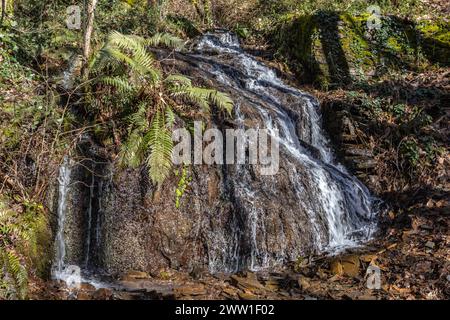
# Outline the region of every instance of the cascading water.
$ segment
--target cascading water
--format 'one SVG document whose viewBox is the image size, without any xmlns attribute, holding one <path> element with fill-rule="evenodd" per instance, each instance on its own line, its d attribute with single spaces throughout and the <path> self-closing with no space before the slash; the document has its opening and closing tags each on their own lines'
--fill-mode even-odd
<svg viewBox="0 0 450 320">
<path fill-rule="evenodd" d="M 72 281 L 79 281 L 89 283 L 97 288 L 106 287 L 110 287 L 109 284 L 98 280 L 94 271 L 95 267 L 95 263 L 100 245 L 100 224 L 101 218 L 99 214 L 100 210 L 100 200 L 97 207 L 96 201 L 97 183 L 100 190 L 103 188 L 103 181 L 97 181 L 94 171 L 88 170 L 90 177 L 90 186 L 78 179 L 82 178 L 84 174 L 80 174 L 80 168 L 84 168 L 66 156 L 60 167 L 58 181 L 57 229 L 55 240 L 55 255 L 52 268 L 52 279 L 61 280 L 70 285 L 77 284 Z M 74 232 L 67 232 L 74 225 L 68 225 L 68 223 L 78 223 L 84 226 L 83 239 L 74 239 L 83 242 L 81 250 L 84 256 L 78 256 L 74 255 L 73 248 L 70 256 L 68 242 L 75 242 L 70 237 Z M 76 206 L 84 207 L 81 201 L 86 201 L 86 212 L 79 216 L 77 216 L 80 221 L 75 221 L 73 202 L 69 201 L 77 192 L 75 190 L 77 187 L 83 189 L 87 187 L 86 198 L 77 199 Z"/>
<path fill-rule="evenodd" d="M 211 123 L 225 129 L 231 125 L 236 129 L 266 129 L 275 137 L 274 131 L 279 132 L 280 158 L 280 173 L 270 176 L 260 176 L 250 164 L 192 169 L 194 174 L 189 196 L 195 198 L 177 209 L 171 198 L 150 203 L 154 190 L 146 183 L 141 171 L 116 172 L 117 166 L 102 159 L 91 147 L 96 144 L 88 138 L 81 141 L 84 162 L 73 167 L 67 158 L 61 166 L 59 180 L 58 225 L 53 277 L 63 279 L 65 264 L 74 263 L 83 266 L 82 274 L 88 278 L 97 272 L 116 273 L 165 267 L 208 266 L 211 272 L 233 272 L 244 269 L 256 270 L 280 266 L 307 253 L 339 250 L 344 247 L 354 246 L 369 238 L 375 229 L 375 203 L 367 189 L 341 165 L 336 160 L 322 128 L 318 104 L 315 98 L 286 84 L 269 68 L 242 50 L 236 37 L 227 32 L 205 34 L 193 47 L 190 53 L 175 53 L 177 63 L 190 75 L 208 80 L 210 84 L 230 94 L 235 104 L 235 120 L 229 123 Z M 67 194 L 70 190 L 70 205 L 67 209 Z M 167 184 L 165 192 L 174 192 Z M 70 183 L 71 174 L 74 181 Z"/>
<path fill-rule="evenodd" d="M 285 157 L 294 160 L 288 164 L 290 181 L 295 191 L 299 207 L 308 215 L 313 231 L 315 246 L 318 251 L 332 250 L 355 245 L 360 240 L 369 238 L 374 230 L 374 200 L 364 185 L 348 173 L 344 167 L 335 161 L 332 151 L 322 129 L 318 103 L 313 97 L 285 84 L 273 71 L 242 50 L 237 37 L 227 32 L 206 34 L 194 47 L 196 54 L 188 54 L 188 58 L 198 63 L 198 67 L 209 73 L 226 91 L 231 91 L 233 97 L 240 97 L 255 110 L 270 133 L 277 128 L 280 133 L 280 144 Z M 261 222 L 262 209 L 255 200 L 255 194 L 261 193 L 261 188 L 254 189 L 248 169 L 238 167 L 240 179 L 236 184 L 235 197 L 245 208 L 244 221 L 244 230 L 235 230 L 236 233 L 248 233 L 250 253 L 246 263 L 250 269 L 257 269 L 274 265 L 285 259 L 285 249 L 282 245 L 278 256 L 268 254 L 265 241 L 256 241 L 258 232 L 264 240 L 265 224 Z M 234 257 L 238 243 L 227 243 L 216 249 L 219 252 L 230 247 L 225 269 L 233 271 L 242 267 L 242 258 Z M 302 101 L 297 106 L 300 110 L 301 118 L 295 123 L 284 104 L 285 99 Z M 244 116 L 237 111 L 238 122 L 245 121 Z M 223 265 L 212 266 L 209 269 L 216 270 L 223 269 Z M 229 237 L 229 241 L 235 241 L 236 237 Z M 328 230 L 328 234 L 324 234 L 323 229 Z M 269 185 L 271 177 L 266 178 Z"/>
<path fill-rule="evenodd" d="M 69 190 L 69 186 L 71 181 L 71 167 L 70 160 L 66 157 L 63 162 L 59 170 L 58 185 L 59 183 L 58 194 L 58 198 L 57 215 L 58 219 L 56 236 L 55 241 L 55 253 L 54 264 L 52 270 L 52 278 L 59 280 L 65 279 L 66 275 L 65 270 L 65 263 L 66 249 L 64 231 L 66 217 L 67 207 L 67 195 Z"/>
</svg>

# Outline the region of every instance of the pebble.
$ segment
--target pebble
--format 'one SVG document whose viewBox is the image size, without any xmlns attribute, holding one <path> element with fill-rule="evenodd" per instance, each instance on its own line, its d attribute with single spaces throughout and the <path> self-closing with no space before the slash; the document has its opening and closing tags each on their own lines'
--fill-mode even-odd
<svg viewBox="0 0 450 320">
<path fill-rule="evenodd" d="M 431 249 L 433 249 L 435 247 L 435 243 L 431 241 L 427 241 L 429 242 L 426 242 L 425 246 Z"/>
</svg>

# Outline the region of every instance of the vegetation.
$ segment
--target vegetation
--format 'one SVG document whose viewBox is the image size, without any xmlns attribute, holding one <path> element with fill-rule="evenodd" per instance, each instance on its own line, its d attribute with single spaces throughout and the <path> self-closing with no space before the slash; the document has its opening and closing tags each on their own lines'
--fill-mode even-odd
<svg viewBox="0 0 450 320">
<path fill-rule="evenodd" d="M 24 202 L 23 206 L 12 209 L 8 207 L 10 202 L 5 199 L 0 199 L 0 296 L 8 298 L 20 298 L 22 299 L 27 297 L 27 288 L 30 271 L 30 266 L 36 266 L 38 271 L 43 272 L 43 266 L 42 261 L 45 261 L 45 249 L 49 244 L 49 232 L 46 217 L 43 206 L 34 203 Z"/>
<path fill-rule="evenodd" d="M 46 276 L 52 250 L 48 198 L 63 157 L 74 150 L 81 137 L 87 134 L 124 167 L 145 167 L 152 183 L 160 187 L 172 174 L 178 182 L 173 186 L 176 208 L 181 210 L 183 197 L 187 195 L 193 174 L 187 166 L 172 167 L 172 129 L 190 126 L 194 118 L 208 119 L 218 113 L 232 114 L 233 102 L 228 95 L 215 89 L 199 86 L 199 80 L 163 70 L 154 52 L 156 47 L 181 50 L 190 39 L 212 28 L 227 28 L 237 33 L 248 48 L 257 53 L 295 85 L 302 85 L 317 95 L 333 121 L 345 117 L 355 129 L 357 147 L 371 150 L 375 166 L 357 170 L 362 180 L 374 191 L 397 207 L 394 222 L 414 212 L 418 201 L 424 202 L 421 207 L 446 190 L 446 176 L 448 169 L 448 118 L 445 107 L 448 103 L 448 80 L 450 29 L 447 17 L 448 9 L 438 1 L 412 0 L 399 1 L 377 0 L 370 3 L 380 6 L 382 28 L 368 29 L 367 1 L 359 0 L 167 0 L 159 1 L 137 0 L 85 0 L 90 17 L 80 30 L 66 28 L 64 11 L 73 1 L 2 0 L 0 31 L 0 298 L 28 298 L 30 284 L 36 276 Z M 337 141 L 337 134 L 331 137 L 344 153 L 349 141 Z M 76 80 L 68 85 L 67 77 Z"/>
<path fill-rule="evenodd" d="M 171 131 L 176 123 L 176 117 L 188 117 L 192 112 L 189 108 L 189 104 L 193 104 L 200 108 L 201 112 L 209 114 L 211 103 L 231 114 L 233 103 L 227 95 L 216 90 L 197 87 L 193 86 L 190 79 L 180 75 L 172 74 L 164 77 L 156 66 L 156 62 L 145 46 L 156 46 L 162 43 L 167 46 L 176 47 L 180 46 L 181 41 L 167 34 L 157 34 L 147 40 L 137 36 L 126 36 L 114 31 L 108 38 L 107 42 L 94 59 L 92 73 L 101 74 L 96 81 L 114 88 L 116 94 L 120 95 L 121 106 L 115 106 L 119 108 L 127 108 L 129 126 L 127 140 L 121 148 L 121 162 L 126 165 L 139 166 L 145 161 L 149 170 L 149 176 L 155 184 L 161 184 L 170 173 L 173 145 Z"/>
</svg>

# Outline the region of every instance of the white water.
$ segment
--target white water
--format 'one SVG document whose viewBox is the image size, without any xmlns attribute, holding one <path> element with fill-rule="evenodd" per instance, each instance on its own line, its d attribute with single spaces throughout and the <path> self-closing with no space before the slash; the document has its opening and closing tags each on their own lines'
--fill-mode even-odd
<svg viewBox="0 0 450 320">
<path fill-rule="evenodd" d="M 359 242 L 369 239 L 375 228 L 374 218 L 376 214 L 373 208 L 373 199 L 365 186 L 347 172 L 345 168 L 334 160 L 334 156 L 322 128 L 319 106 L 316 100 L 307 94 L 287 85 L 276 76 L 275 72 L 243 51 L 240 47 L 238 38 L 231 33 L 219 33 L 206 34 L 197 45 L 195 50 L 200 53 L 192 56 L 202 61 L 201 66 L 213 75 L 218 82 L 237 91 L 251 103 L 270 132 L 277 128 L 280 133 L 280 144 L 295 162 L 290 165 L 289 178 L 294 187 L 299 204 L 303 211 L 307 213 L 314 231 L 314 242 L 318 251 L 334 251 L 351 246 L 356 246 Z M 247 204 L 248 211 L 246 223 L 252 240 L 249 267 L 254 270 L 275 264 L 284 258 L 286 248 L 282 247 L 277 258 L 270 260 L 265 249 L 266 243 L 256 241 L 256 233 L 265 234 L 265 227 L 261 220 L 261 208 L 253 200 L 258 190 L 253 190 L 245 170 L 241 170 L 242 179 L 236 183 L 237 197 Z M 296 123 L 291 119 L 279 98 L 280 93 L 302 102 L 299 106 L 302 116 L 300 120 L 302 130 L 296 130 Z M 303 147 L 300 140 L 312 146 L 318 151 L 318 158 L 312 155 L 310 151 Z M 235 245 L 229 243 L 224 245 L 234 249 L 229 255 L 236 254 Z M 237 121 L 242 122 L 244 116 L 237 111 Z M 322 235 L 323 223 L 328 231 L 327 235 Z M 223 266 L 210 266 L 212 270 L 221 269 Z M 229 270 L 236 270 L 239 266 L 229 266 Z M 240 257 L 233 257 L 230 261 L 238 261 Z M 297 170 L 298 166 L 305 169 L 301 173 Z M 252 97 L 264 100 L 263 104 Z M 204 55 L 211 52 L 209 60 Z M 305 189 L 305 182 L 308 187 L 312 192 Z"/>
<path fill-rule="evenodd" d="M 69 190 L 71 179 L 71 166 L 69 158 L 65 157 L 63 162 L 59 170 L 58 185 L 59 183 L 58 194 L 58 201 L 57 212 L 58 220 L 57 231 L 55 241 L 55 254 L 54 263 L 52 269 L 52 278 L 59 280 L 63 280 L 67 278 L 68 274 L 66 273 L 65 262 L 66 251 L 64 230 L 66 217 L 67 199 L 67 195 Z"/>
<path fill-rule="evenodd" d="M 322 128 L 318 104 L 315 99 L 307 94 L 287 85 L 269 68 L 241 50 L 238 39 L 229 33 L 206 35 L 197 46 L 198 54 L 192 55 L 193 59 L 208 59 L 207 51 L 214 51 L 217 56 L 209 62 L 202 64 L 224 87 L 230 87 L 239 92 L 255 110 L 270 133 L 277 129 L 280 133 L 280 144 L 288 172 L 288 177 L 295 195 L 299 212 L 307 215 L 311 226 L 301 226 L 293 218 L 280 226 L 277 245 L 278 251 L 274 253 L 269 243 L 260 239 L 267 239 L 268 227 L 265 220 L 265 209 L 259 202 L 261 190 L 251 184 L 252 178 L 248 168 L 237 165 L 238 181 L 234 181 L 236 200 L 246 211 L 235 216 L 230 223 L 231 234 L 227 234 L 225 230 L 209 235 L 208 254 L 209 267 L 212 272 L 235 271 L 242 268 L 256 270 L 282 264 L 289 258 L 296 257 L 302 254 L 301 249 L 287 247 L 288 234 L 282 228 L 297 227 L 295 237 L 300 239 L 305 227 L 311 228 L 313 237 L 312 242 L 317 251 L 333 251 L 344 247 L 353 246 L 369 238 L 374 230 L 374 217 L 376 213 L 372 208 L 373 200 L 367 189 L 334 160 L 334 156 Z M 71 170 L 70 161 L 66 158 L 59 171 L 58 228 L 55 243 L 56 251 L 53 274 L 54 278 L 63 280 L 67 277 L 65 259 L 64 227 L 67 208 L 67 194 L 69 190 Z M 100 225 L 100 214 L 93 222 L 92 203 L 94 196 L 94 181 L 91 182 L 88 215 L 88 226 L 84 262 L 88 265 L 90 248 L 97 248 L 101 240 Z M 297 120 L 300 124 L 300 130 L 283 105 L 284 96 L 288 96 L 293 100 L 298 100 L 302 118 Z M 240 104 L 236 102 L 236 123 L 243 128 L 247 115 L 240 111 Z M 277 190 L 277 178 L 270 176 L 266 178 L 264 188 Z M 303 144 L 312 145 L 318 151 L 315 156 Z M 229 57 L 222 63 L 215 63 L 221 60 L 220 55 Z M 97 286 L 103 285 L 92 280 L 85 280 Z M 196 200 L 199 215 L 202 211 L 200 205 Z M 101 185 L 98 192 L 108 192 Z M 100 201 L 98 211 L 103 209 Z M 242 219 L 246 228 L 241 228 Z M 238 69 L 239 75 L 231 69 Z M 241 244 L 244 237 L 245 247 Z"/>
</svg>

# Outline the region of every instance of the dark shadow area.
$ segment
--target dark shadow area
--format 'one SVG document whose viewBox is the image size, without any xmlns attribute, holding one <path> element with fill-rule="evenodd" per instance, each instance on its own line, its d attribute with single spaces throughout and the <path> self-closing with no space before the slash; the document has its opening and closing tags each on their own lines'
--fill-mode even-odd
<svg viewBox="0 0 450 320">
<path fill-rule="evenodd" d="M 334 87 L 344 87 L 352 83 L 348 64 L 340 38 L 339 25 L 340 18 L 338 13 L 331 11 L 319 11 L 316 15 L 315 19 L 318 23 L 319 28 L 320 40 L 327 64 L 330 77 L 330 84 Z"/>
<path fill-rule="evenodd" d="M 283 24 L 272 34 L 273 49 L 297 75 L 302 84 L 312 84 L 317 87 L 332 89 L 341 88 L 347 88 L 353 83 L 379 77 L 390 72 L 421 71 L 423 66 L 431 63 L 444 67 L 449 66 L 450 56 L 450 46 L 447 39 L 450 26 L 441 23 L 423 22 L 418 24 L 410 20 L 394 16 L 384 16 L 381 20 L 381 27 L 369 30 L 366 17 L 352 16 L 346 13 L 322 10 L 312 15 L 303 15 Z"/>
</svg>

